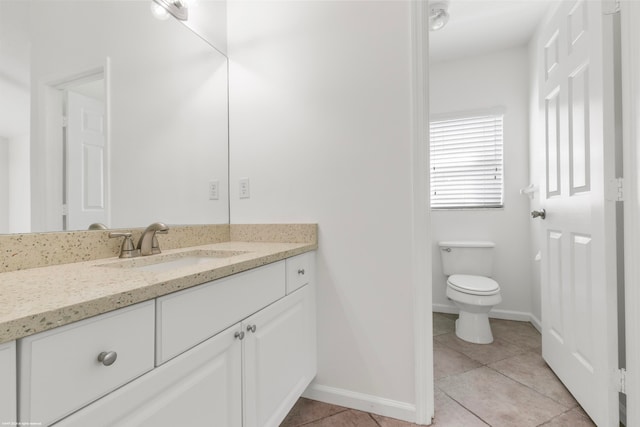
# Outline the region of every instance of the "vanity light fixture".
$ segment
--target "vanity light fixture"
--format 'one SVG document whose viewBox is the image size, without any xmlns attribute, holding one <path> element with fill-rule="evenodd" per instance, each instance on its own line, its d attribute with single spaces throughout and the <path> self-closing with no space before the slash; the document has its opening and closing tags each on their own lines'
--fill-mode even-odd
<svg viewBox="0 0 640 427">
<path fill-rule="evenodd" d="M 449 19 L 448 6 L 448 2 L 444 1 L 436 1 L 429 4 L 429 27 L 431 31 L 436 31 L 442 29 L 447 23 Z"/>
<path fill-rule="evenodd" d="M 159 19 L 167 19 L 169 13 L 170 14 L 179 20 L 184 21 L 188 20 L 188 8 L 184 0 L 152 0 L 152 11 L 154 15 Z"/>
</svg>

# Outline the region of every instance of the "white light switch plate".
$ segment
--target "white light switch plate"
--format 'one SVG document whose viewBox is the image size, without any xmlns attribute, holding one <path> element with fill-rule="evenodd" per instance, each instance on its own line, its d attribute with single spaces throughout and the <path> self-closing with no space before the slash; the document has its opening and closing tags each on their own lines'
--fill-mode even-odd
<svg viewBox="0 0 640 427">
<path fill-rule="evenodd" d="M 218 200 L 219 198 L 219 181 L 210 181 L 209 184 L 209 200 Z"/>
<path fill-rule="evenodd" d="M 241 178 L 239 181 L 239 198 L 242 199 L 246 199 L 250 198 L 249 178 Z"/>
</svg>

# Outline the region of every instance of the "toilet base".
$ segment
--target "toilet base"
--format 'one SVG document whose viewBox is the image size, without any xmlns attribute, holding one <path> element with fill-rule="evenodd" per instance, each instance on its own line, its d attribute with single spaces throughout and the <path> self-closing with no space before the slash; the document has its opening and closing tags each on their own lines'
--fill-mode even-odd
<svg viewBox="0 0 640 427">
<path fill-rule="evenodd" d="M 493 337 L 490 326 L 488 315 L 488 313 L 472 313 L 460 310 L 459 317 L 455 322 L 455 331 L 457 337 L 465 341 L 477 344 L 489 344 L 493 342 Z"/>
</svg>

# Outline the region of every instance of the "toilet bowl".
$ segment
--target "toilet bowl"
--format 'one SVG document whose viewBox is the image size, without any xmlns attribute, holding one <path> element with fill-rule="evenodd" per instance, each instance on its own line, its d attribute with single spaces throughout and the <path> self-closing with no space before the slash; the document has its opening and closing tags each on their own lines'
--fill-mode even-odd
<svg viewBox="0 0 640 427">
<path fill-rule="evenodd" d="M 493 337 L 490 326 L 488 315 L 493 306 L 501 302 L 502 300 L 498 283 L 488 277 L 471 275 L 456 274 L 449 276 L 447 283 L 446 296 L 451 299 L 459 310 L 459 317 L 456 321 L 455 330 L 456 336 L 466 341 L 478 344 L 488 344 L 493 342 Z"/>
<path fill-rule="evenodd" d="M 488 314 L 494 305 L 498 304 L 502 301 L 499 284 L 494 280 L 490 278 L 493 265 L 493 249 L 495 245 L 493 242 L 453 241 L 438 242 L 442 254 L 443 272 L 447 276 L 446 287 L 446 294 L 459 310 L 459 317 L 456 321 L 456 334 L 460 339 L 477 344 L 488 344 L 494 341 L 490 326 Z"/>
</svg>

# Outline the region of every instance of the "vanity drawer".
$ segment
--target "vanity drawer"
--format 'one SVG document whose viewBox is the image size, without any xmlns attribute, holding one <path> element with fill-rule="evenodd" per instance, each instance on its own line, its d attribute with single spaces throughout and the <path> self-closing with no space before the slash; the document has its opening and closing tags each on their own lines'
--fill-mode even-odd
<svg viewBox="0 0 640 427">
<path fill-rule="evenodd" d="M 202 342 L 277 300 L 285 296 L 285 260 L 240 273 L 162 297 L 156 300 L 157 327 L 156 332 L 156 365 L 159 365 Z"/>
<path fill-rule="evenodd" d="M 288 294 L 305 285 L 308 284 L 311 279 L 314 266 L 314 260 L 315 252 L 308 252 L 297 256 L 286 259 L 286 290 Z"/>
<path fill-rule="evenodd" d="M 21 339 L 18 343 L 19 371 L 19 418 L 22 423 L 39 423 L 47 425 L 65 416 L 148 371 L 154 368 L 154 301 L 139 304 Z M 102 352 L 116 352 L 115 362 L 108 366 L 109 358 L 103 363 L 97 359 Z"/>
</svg>

